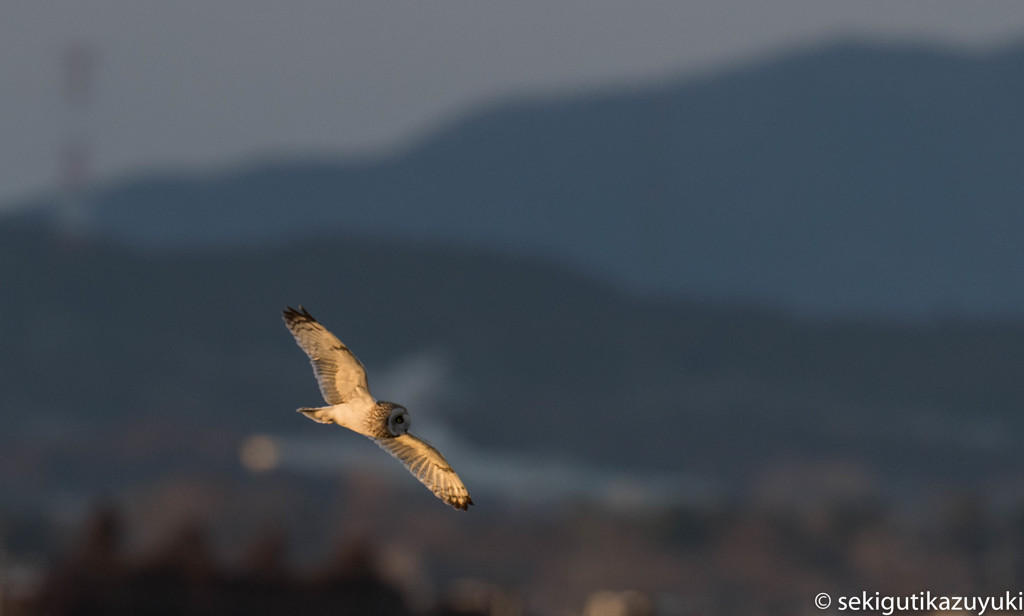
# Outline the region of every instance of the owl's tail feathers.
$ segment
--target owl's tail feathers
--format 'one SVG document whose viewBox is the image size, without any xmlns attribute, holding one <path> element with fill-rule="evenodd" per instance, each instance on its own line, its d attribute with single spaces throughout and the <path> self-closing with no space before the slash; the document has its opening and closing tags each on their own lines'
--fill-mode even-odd
<svg viewBox="0 0 1024 616">
<path fill-rule="evenodd" d="M 296 411 L 303 414 L 308 418 L 319 423 L 330 424 L 335 423 L 329 414 L 331 407 L 323 407 L 319 408 L 300 408 Z"/>
</svg>

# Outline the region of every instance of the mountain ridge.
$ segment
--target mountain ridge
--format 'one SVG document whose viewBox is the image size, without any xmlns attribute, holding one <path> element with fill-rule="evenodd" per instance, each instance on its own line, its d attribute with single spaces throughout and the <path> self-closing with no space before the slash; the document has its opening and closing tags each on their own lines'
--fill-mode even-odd
<svg viewBox="0 0 1024 616">
<path fill-rule="evenodd" d="M 414 238 L 472 244 L 520 255 L 539 255 L 639 292 L 771 304 L 803 313 L 921 317 L 936 314 L 1024 314 L 1024 250 L 1017 239 L 1024 235 L 1024 189 L 1017 178 L 1024 159 L 1024 127 L 1017 110 L 1024 107 L 1024 86 L 1015 77 L 1024 66 L 1024 47 L 1016 46 L 984 55 L 845 42 L 689 80 L 615 92 L 493 105 L 448 126 L 396 157 L 361 163 L 285 162 L 198 178 L 137 180 L 113 186 L 94 194 L 90 217 L 93 233 L 151 246 L 178 246 L 290 240 L 323 230 L 407 241 Z"/>
</svg>

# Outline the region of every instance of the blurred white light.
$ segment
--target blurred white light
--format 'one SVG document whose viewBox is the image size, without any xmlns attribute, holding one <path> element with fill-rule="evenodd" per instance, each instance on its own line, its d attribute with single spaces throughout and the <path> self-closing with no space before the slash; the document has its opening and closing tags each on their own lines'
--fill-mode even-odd
<svg viewBox="0 0 1024 616">
<path fill-rule="evenodd" d="M 251 472 L 263 472 L 271 470 L 277 467 L 280 461 L 280 453 L 278 445 L 275 439 L 266 435 L 252 435 L 244 440 L 239 450 L 240 462 Z"/>
</svg>

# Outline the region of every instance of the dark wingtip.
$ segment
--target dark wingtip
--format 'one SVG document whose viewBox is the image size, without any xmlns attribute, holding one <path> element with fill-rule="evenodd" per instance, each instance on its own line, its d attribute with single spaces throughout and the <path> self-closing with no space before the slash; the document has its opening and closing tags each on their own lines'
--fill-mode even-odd
<svg viewBox="0 0 1024 616">
<path fill-rule="evenodd" d="M 297 309 L 293 308 L 290 306 L 286 306 L 286 310 L 282 311 L 283 318 L 287 321 L 292 321 L 300 319 L 307 319 L 313 321 L 317 320 L 300 304 Z"/>
</svg>

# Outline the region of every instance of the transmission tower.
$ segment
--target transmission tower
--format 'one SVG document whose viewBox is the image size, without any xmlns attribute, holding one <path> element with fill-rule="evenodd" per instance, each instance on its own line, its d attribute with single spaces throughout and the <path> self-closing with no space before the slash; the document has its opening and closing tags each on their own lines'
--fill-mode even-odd
<svg viewBox="0 0 1024 616">
<path fill-rule="evenodd" d="M 96 55 L 91 46 L 82 42 L 67 44 L 62 53 L 63 85 L 62 90 L 65 121 L 59 154 L 58 167 L 61 202 L 57 211 L 57 229 L 63 235 L 73 238 L 85 235 L 88 231 L 89 213 L 86 201 L 91 182 L 92 164 L 92 149 L 89 122 L 89 114 L 96 61 Z"/>
</svg>

